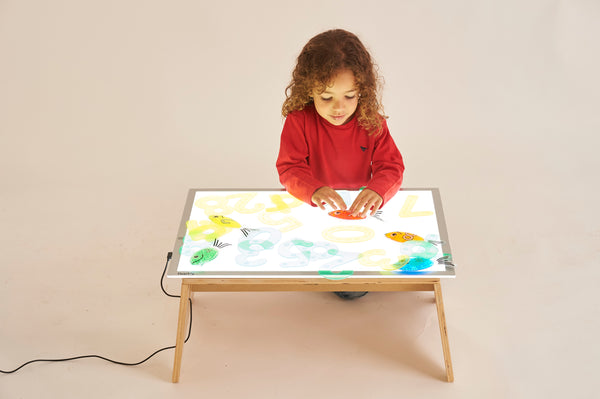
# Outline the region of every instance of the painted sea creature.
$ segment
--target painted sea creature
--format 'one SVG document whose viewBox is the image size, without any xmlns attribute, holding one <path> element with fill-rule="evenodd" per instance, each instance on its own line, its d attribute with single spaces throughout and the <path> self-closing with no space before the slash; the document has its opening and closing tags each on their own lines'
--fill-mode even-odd
<svg viewBox="0 0 600 399">
<path fill-rule="evenodd" d="M 212 247 L 208 247 L 196 252 L 193 255 L 190 259 L 190 263 L 193 265 L 202 265 L 215 259 L 218 255 L 218 251 Z"/>
<path fill-rule="evenodd" d="M 405 232 L 401 232 L 398 231 L 394 232 L 386 233 L 385 236 L 393 240 L 398 242 L 417 241 L 423 241 L 425 240 L 421 237 L 417 235 Z"/>
<path fill-rule="evenodd" d="M 367 217 L 365 216 L 354 216 L 347 210 L 335 210 L 328 213 L 328 215 L 329 215 L 336 218 L 347 220 L 355 220 L 364 219 Z"/>
<path fill-rule="evenodd" d="M 247 237 L 249 233 L 252 229 L 248 228 L 242 227 L 240 223 L 228 217 L 221 215 L 211 215 L 209 217 L 210 221 L 217 225 L 224 226 L 230 228 L 239 228 L 243 235 Z"/>
<path fill-rule="evenodd" d="M 213 223 L 224 226 L 234 228 L 241 228 L 240 224 L 234 220 L 228 217 L 220 215 L 211 215 L 213 216 L 209 216 L 209 218 Z"/>
<path fill-rule="evenodd" d="M 194 253 L 190 259 L 190 263 L 193 265 L 199 265 L 201 266 L 217 258 L 219 252 L 218 249 L 221 249 L 227 246 L 231 245 L 231 244 L 219 242 L 219 241 L 215 239 L 212 247 L 204 248 Z"/>
<path fill-rule="evenodd" d="M 345 220 L 355 220 L 366 219 L 366 216 L 353 216 L 350 211 L 346 210 L 335 210 L 330 212 L 327 214 L 333 217 Z M 373 217 L 378 218 L 376 219 L 382 220 L 381 217 L 381 211 L 376 211 Z"/>
</svg>

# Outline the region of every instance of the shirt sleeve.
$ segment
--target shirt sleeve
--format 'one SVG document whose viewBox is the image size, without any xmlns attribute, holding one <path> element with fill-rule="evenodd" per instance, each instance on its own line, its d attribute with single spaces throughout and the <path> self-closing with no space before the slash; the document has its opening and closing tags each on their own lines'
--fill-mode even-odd
<svg viewBox="0 0 600 399">
<path fill-rule="evenodd" d="M 285 121 L 281 136 L 279 155 L 276 162 L 276 167 L 278 171 L 279 177 L 281 183 L 291 195 L 313 206 L 317 206 L 311 202 L 312 194 L 319 188 L 325 185 L 313 176 L 309 163 L 309 151 L 303 117 L 302 118 L 293 113 L 288 115 Z"/>
<path fill-rule="evenodd" d="M 366 187 L 376 192 L 383 198 L 384 204 L 396 194 L 402 183 L 404 170 L 405 170 L 403 159 L 388 129 L 387 124 L 384 119 L 383 131 L 375 140 L 375 147 L 372 160 L 372 177 Z"/>
</svg>

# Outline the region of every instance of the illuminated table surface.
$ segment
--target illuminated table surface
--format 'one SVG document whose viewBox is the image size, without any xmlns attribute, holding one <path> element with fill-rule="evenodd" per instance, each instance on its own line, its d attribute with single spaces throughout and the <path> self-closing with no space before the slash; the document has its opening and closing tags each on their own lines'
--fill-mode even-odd
<svg viewBox="0 0 600 399">
<path fill-rule="evenodd" d="M 447 381 L 453 381 L 453 375 L 441 291 L 440 279 L 456 277 L 438 188 L 422 189 L 402 189 L 375 215 L 360 219 L 353 218 L 342 212 L 331 210 L 324 211 L 299 201 L 283 190 L 269 189 L 230 190 L 214 189 L 191 189 L 188 194 L 167 277 L 181 279 L 181 294 L 173 375 L 173 383 L 179 380 L 189 299 L 193 292 L 286 291 L 434 291 L 443 350 Z M 338 190 L 348 207 L 359 191 Z"/>
</svg>

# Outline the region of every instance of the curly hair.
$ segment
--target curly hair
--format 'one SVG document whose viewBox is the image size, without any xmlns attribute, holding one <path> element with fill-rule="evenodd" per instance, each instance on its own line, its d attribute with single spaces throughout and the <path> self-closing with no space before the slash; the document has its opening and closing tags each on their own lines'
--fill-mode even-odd
<svg viewBox="0 0 600 399">
<path fill-rule="evenodd" d="M 282 107 L 282 114 L 285 118 L 292 111 L 301 110 L 314 101 L 312 97 L 313 91 L 322 92 L 331 85 L 337 74 L 342 70 L 346 69 L 352 71 L 359 94 L 359 102 L 357 110 L 358 123 L 371 134 L 378 134 L 382 132 L 383 108 L 379 96 L 379 92 L 382 85 L 377 72 L 377 68 L 366 48 L 355 34 L 341 29 L 333 29 L 319 34 L 308 41 L 297 58 L 297 63 L 292 75 L 292 80 L 285 90 L 286 98 Z"/>
</svg>

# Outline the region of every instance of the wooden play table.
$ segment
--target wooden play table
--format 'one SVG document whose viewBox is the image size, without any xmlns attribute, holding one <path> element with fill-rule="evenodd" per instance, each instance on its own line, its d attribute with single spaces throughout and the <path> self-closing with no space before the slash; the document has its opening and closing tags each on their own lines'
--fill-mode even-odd
<svg viewBox="0 0 600 399">
<path fill-rule="evenodd" d="M 441 289 L 441 279 L 455 277 L 455 267 L 453 263 L 438 189 L 402 189 L 383 207 L 380 215 L 357 220 L 348 219 L 342 214 L 332 214 L 300 202 L 282 190 L 266 189 L 236 190 L 208 189 L 193 189 L 189 191 L 167 276 L 181 280 L 181 291 L 172 382 L 179 382 L 188 310 L 188 301 L 194 292 L 296 291 L 434 291 L 447 381 L 454 381 Z M 340 193 L 349 206 L 358 192 L 341 190 Z"/>
</svg>

